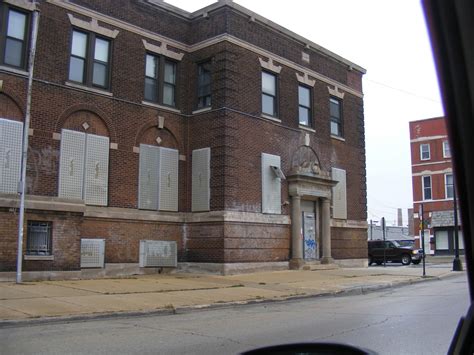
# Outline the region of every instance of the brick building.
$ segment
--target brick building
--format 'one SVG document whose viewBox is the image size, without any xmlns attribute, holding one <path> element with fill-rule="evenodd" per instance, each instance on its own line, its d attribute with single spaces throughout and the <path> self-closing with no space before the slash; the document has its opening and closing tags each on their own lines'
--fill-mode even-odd
<svg viewBox="0 0 474 355">
<path fill-rule="evenodd" d="M 424 238 L 425 242 L 425 251 L 430 254 L 443 255 L 454 253 L 454 211 L 453 198 L 454 194 L 453 187 L 454 182 L 450 150 L 444 116 L 428 119 L 409 122 L 411 151 L 413 196 L 414 206 L 414 219 L 415 237 L 419 246 L 421 245 L 420 238 L 420 223 L 419 206 L 423 203 L 425 228 Z M 460 249 L 463 249 L 462 232 L 459 231 Z"/>
<path fill-rule="evenodd" d="M 0 144 L 3 166 L 0 172 L 0 270 L 15 270 L 18 211 L 17 183 L 19 174 L 22 130 L 26 105 L 27 63 L 32 13 L 37 7 L 40 15 L 33 84 L 27 172 L 24 271 L 82 271 L 87 253 L 85 240 L 101 240 L 103 268 L 139 272 L 140 240 L 176 241 L 177 257 L 182 266 L 196 266 L 226 272 L 253 267 L 299 267 L 306 261 L 336 262 L 367 265 L 366 180 L 362 79 L 365 69 L 228 0 L 219 1 L 192 14 L 158 0 L 101 0 L 39 1 L 36 5 L 22 0 L 4 0 L 0 6 L 2 18 L 0 37 Z"/>
</svg>

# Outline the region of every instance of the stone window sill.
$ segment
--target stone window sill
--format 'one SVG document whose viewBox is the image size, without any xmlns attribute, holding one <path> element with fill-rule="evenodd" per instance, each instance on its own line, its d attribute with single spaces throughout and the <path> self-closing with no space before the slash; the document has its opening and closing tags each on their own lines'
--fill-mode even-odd
<svg viewBox="0 0 474 355">
<path fill-rule="evenodd" d="M 54 259 L 54 255 L 24 255 L 24 260 L 44 261 L 53 261 Z"/>
<path fill-rule="evenodd" d="M 303 130 L 310 131 L 308 132 L 316 133 L 316 130 L 310 127 L 302 125 L 299 125 L 299 128 Z"/>
<path fill-rule="evenodd" d="M 262 113 L 261 116 L 262 118 L 274 121 L 275 122 L 281 123 L 281 120 L 275 117 L 270 116 Z"/>
<path fill-rule="evenodd" d="M 66 86 L 94 93 L 109 96 L 113 96 L 113 94 L 112 93 L 108 91 L 90 87 L 88 86 L 82 85 L 80 84 L 67 81 L 65 84 Z"/>
<path fill-rule="evenodd" d="M 155 103 L 147 101 L 142 101 L 142 104 L 146 106 L 157 108 L 162 110 L 169 111 L 175 113 L 179 113 L 180 115 L 181 111 L 180 110 L 167 106 L 165 106 Z"/>
<path fill-rule="evenodd" d="M 192 111 L 192 114 L 197 114 L 206 112 L 211 110 L 212 108 L 211 106 L 207 106 L 209 107 L 202 108 Z"/>
<path fill-rule="evenodd" d="M 331 138 L 337 140 L 344 142 L 345 142 L 345 139 L 342 137 L 337 136 L 333 135 L 331 135 Z"/>
</svg>

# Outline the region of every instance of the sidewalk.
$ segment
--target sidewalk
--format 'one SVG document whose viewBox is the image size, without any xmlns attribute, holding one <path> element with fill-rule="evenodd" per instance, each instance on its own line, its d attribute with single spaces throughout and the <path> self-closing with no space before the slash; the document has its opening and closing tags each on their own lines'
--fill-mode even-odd
<svg viewBox="0 0 474 355">
<path fill-rule="evenodd" d="M 33 319 L 48 320 L 58 318 L 75 319 L 125 314 L 158 312 L 171 313 L 184 309 L 267 301 L 285 300 L 297 297 L 306 297 L 354 293 L 358 294 L 378 289 L 392 287 L 459 274 L 452 272 L 450 264 L 442 264 L 427 268 L 427 277 L 422 279 L 422 266 L 401 267 L 395 265 L 354 269 L 332 268 L 317 268 L 313 270 L 279 271 L 227 276 L 184 274 L 150 275 L 118 279 L 28 282 L 19 285 L 9 282 L 0 283 L 0 326 Z"/>
</svg>

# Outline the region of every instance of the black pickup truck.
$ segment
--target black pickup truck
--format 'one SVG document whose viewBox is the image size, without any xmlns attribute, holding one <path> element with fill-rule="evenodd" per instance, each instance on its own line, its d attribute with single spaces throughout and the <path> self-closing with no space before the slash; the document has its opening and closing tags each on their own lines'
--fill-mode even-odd
<svg viewBox="0 0 474 355">
<path fill-rule="evenodd" d="M 404 265 L 414 264 L 418 264 L 422 261 L 423 253 L 422 249 L 406 246 L 407 247 L 402 246 L 395 240 L 388 241 L 378 240 L 370 240 L 368 243 L 368 261 L 370 266 L 373 262 L 380 266 L 383 262 L 385 257 L 385 261 L 400 262 Z"/>
</svg>

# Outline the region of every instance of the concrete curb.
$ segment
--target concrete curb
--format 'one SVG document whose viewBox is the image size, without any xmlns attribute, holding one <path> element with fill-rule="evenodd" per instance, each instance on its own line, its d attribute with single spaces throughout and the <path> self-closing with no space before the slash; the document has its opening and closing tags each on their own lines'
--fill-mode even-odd
<svg viewBox="0 0 474 355">
<path fill-rule="evenodd" d="M 135 317 L 144 317 L 161 315 L 165 316 L 205 310 L 224 308 L 247 305 L 279 303 L 315 298 L 326 297 L 339 297 L 355 295 L 361 295 L 415 284 L 430 281 L 438 281 L 460 275 L 462 273 L 449 271 L 449 273 L 437 276 L 430 276 L 402 281 L 389 282 L 376 284 L 351 287 L 336 291 L 330 291 L 317 294 L 294 295 L 279 299 L 254 299 L 243 301 L 236 301 L 169 308 L 164 308 L 151 310 L 135 311 L 121 311 L 89 314 L 70 316 L 45 317 L 21 319 L 17 320 L 0 320 L 0 328 L 7 328 L 33 326 L 43 324 L 56 324 L 97 320 L 115 319 Z"/>
</svg>

